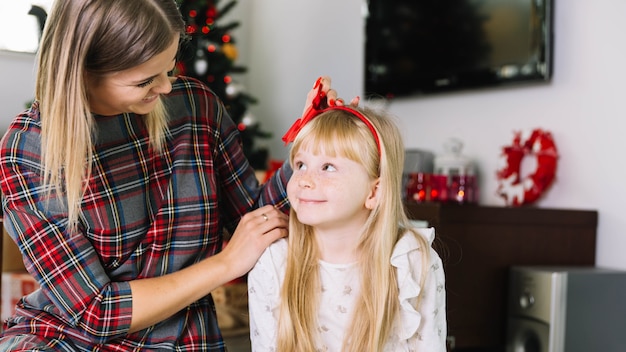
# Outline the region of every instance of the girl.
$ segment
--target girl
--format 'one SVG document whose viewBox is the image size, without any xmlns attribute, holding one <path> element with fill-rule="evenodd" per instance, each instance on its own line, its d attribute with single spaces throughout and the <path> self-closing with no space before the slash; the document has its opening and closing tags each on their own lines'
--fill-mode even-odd
<svg viewBox="0 0 626 352">
<path fill-rule="evenodd" d="M 321 112 L 315 105 L 286 135 L 287 142 L 295 138 L 289 160 L 295 172 L 286 187 L 291 209 L 288 240 L 279 240 L 267 249 L 248 276 L 252 347 L 254 351 L 304 352 L 319 351 L 445 351 L 446 328 L 444 275 L 440 256 L 430 247 L 434 236 L 434 229 L 414 229 L 406 217 L 401 198 L 401 183 L 404 149 L 398 128 L 386 117 L 372 110 L 333 106 Z"/>
</svg>

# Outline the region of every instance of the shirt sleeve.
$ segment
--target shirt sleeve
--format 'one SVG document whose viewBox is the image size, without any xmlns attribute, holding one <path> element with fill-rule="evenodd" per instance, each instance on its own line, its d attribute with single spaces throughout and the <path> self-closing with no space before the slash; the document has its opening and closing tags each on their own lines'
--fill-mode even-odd
<svg viewBox="0 0 626 352">
<path fill-rule="evenodd" d="M 60 200 L 55 198 L 54 192 L 47 200 L 47 192 L 42 185 L 39 152 L 32 147 L 38 145 L 39 134 L 28 130 L 29 126 L 25 125 L 20 128 L 14 127 L 3 139 L 0 161 L 1 185 L 3 196 L 4 224 L 8 233 L 16 243 L 22 254 L 26 269 L 35 278 L 48 299 L 54 304 L 49 307 L 49 312 L 68 324 L 78 327 L 96 342 L 104 342 L 113 337 L 127 335 L 132 315 L 132 298 L 129 283 L 112 283 L 109 278 L 89 240 L 79 231 L 74 233 L 68 229 L 67 213 Z"/>
<path fill-rule="evenodd" d="M 221 196 L 224 201 L 220 208 L 220 216 L 225 220 L 225 225 L 230 231 L 234 230 L 240 219 L 244 214 L 262 205 L 270 204 L 278 206 L 283 212 L 288 213 L 289 208 L 287 199 L 286 186 L 288 180 L 292 172 L 287 162 L 277 171 L 269 181 L 261 186 L 243 151 L 241 137 L 236 125 L 226 111 L 222 103 L 217 103 L 218 112 L 216 114 L 219 134 L 216 143 L 216 160 Z"/>
<path fill-rule="evenodd" d="M 285 239 L 281 239 L 268 247 L 255 266 L 248 274 L 248 299 L 250 326 L 250 335 L 252 350 L 254 352 L 267 352 L 276 350 L 277 331 L 280 290 L 284 276 L 287 248 L 287 243 Z"/>
<path fill-rule="evenodd" d="M 392 256 L 392 265 L 397 269 L 399 292 L 400 311 L 397 332 L 398 344 L 405 346 L 410 350 L 441 352 L 446 352 L 446 338 L 447 332 L 445 302 L 445 280 L 442 262 L 439 256 L 430 244 L 434 238 L 434 229 L 416 229 L 417 232 L 427 240 L 428 248 L 422 248 L 416 237 L 409 232 L 400 238 Z M 429 262 L 425 263 L 424 251 L 428 251 Z M 426 276 L 422 286 L 421 285 L 423 272 Z"/>
<path fill-rule="evenodd" d="M 282 165 L 263 186 L 263 190 L 260 198 L 259 205 L 262 206 L 268 204 L 272 204 L 278 207 L 282 211 L 288 214 L 290 208 L 287 196 L 286 186 L 293 172 L 293 171 L 287 160 Z"/>
<path fill-rule="evenodd" d="M 417 351 L 437 351 L 446 352 L 446 347 L 447 325 L 446 319 L 445 296 L 445 278 L 441 259 L 435 250 L 429 247 L 430 255 L 430 260 L 426 280 L 422 289 L 421 300 L 418 310 L 423 318 L 419 328 L 416 343 Z M 415 263 L 413 267 L 419 268 L 421 264 Z"/>
</svg>

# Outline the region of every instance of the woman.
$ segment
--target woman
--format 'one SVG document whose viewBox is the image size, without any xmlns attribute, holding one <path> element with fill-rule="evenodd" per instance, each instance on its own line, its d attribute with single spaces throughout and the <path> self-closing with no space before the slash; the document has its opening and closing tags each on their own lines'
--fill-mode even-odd
<svg viewBox="0 0 626 352">
<path fill-rule="evenodd" d="M 195 79 L 169 77 L 186 28 L 174 0 L 55 0 L 43 34 L 37 63 L 36 100 L 30 109 L 17 116 L 1 142 L 0 169 L 5 227 L 22 252 L 26 268 L 42 288 L 23 298 L 0 339 L 0 350 L 118 351 L 141 350 L 224 351 L 210 292 L 215 288 L 248 272 L 268 244 L 286 235 L 288 206 L 284 187 L 292 170 L 282 169 L 261 189 L 243 153 L 237 128 L 214 93 Z M 224 227 L 234 235 L 221 253 Z"/>
</svg>

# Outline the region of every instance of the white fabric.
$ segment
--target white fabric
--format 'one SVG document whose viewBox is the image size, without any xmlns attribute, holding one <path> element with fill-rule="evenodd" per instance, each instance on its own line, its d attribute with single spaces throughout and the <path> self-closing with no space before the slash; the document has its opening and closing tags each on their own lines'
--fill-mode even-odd
<svg viewBox="0 0 626 352">
<path fill-rule="evenodd" d="M 407 351 L 446 352 L 445 342 L 447 331 L 445 305 L 445 280 L 442 262 L 437 253 L 431 247 L 429 271 L 424 287 L 419 286 L 421 271 L 422 255 L 416 238 L 410 233 L 405 233 L 395 246 L 391 260 L 391 264 L 396 267 L 399 287 L 400 313 L 396 318 L 392 333 L 383 351 Z M 275 351 L 277 320 L 279 307 L 280 289 L 285 273 L 287 242 L 283 239 L 271 245 L 264 253 L 248 276 L 250 334 L 253 352 L 268 352 Z M 321 262 L 322 295 L 319 316 L 319 329 L 321 338 L 316 351 L 340 352 L 345 330 L 351 321 L 354 309 L 354 301 L 360 287 L 356 264 L 340 265 Z M 435 237 L 434 228 L 414 229 L 432 243 Z M 418 295 L 423 296 L 419 310 L 414 309 Z"/>
</svg>

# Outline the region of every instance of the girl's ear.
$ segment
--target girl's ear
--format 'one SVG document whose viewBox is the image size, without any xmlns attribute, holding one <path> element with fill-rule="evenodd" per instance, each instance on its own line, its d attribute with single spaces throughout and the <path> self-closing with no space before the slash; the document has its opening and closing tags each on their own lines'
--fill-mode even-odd
<svg viewBox="0 0 626 352">
<path fill-rule="evenodd" d="M 370 210 L 373 210 L 378 204 L 380 196 L 380 178 L 377 178 L 372 184 L 370 193 L 367 198 L 365 203 L 365 207 Z"/>
</svg>

